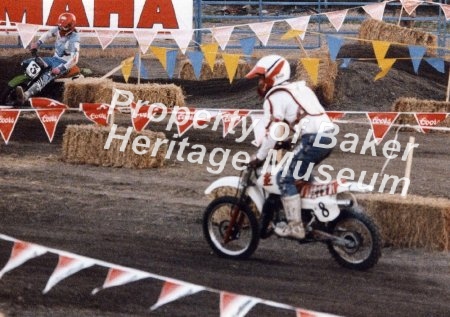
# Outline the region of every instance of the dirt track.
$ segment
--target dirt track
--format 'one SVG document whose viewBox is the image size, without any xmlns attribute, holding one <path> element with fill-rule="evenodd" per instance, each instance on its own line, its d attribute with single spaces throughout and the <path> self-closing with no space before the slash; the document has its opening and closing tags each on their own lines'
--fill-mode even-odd
<svg viewBox="0 0 450 317">
<path fill-rule="evenodd" d="M 60 162 L 62 134 L 67 124 L 89 122 L 80 114 L 65 114 L 59 123 L 54 141 L 50 144 L 38 119 L 34 117 L 20 118 L 9 144 L 0 146 L 0 208 L 2 215 L 0 232 L 20 239 L 220 290 L 258 297 L 312 310 L 347 316 L 448 316 L 450 312 L 450 254 L 410 249 L 383 249 L 383 256 L 377 266 L 368 272 L 353 272 L 339 267 L 331 258 L 322 244 L 299 246 L 295 243 L 274 238 L 263 242 L 249 261 L 222 260 L 211 253 L 201 233 L 201 215 L 208 201 L 203 192 L 207 185 L 219 176 L 208 173 L 205 165 L 195 165 L 172 158 L 165 168 L 154 170 L 135 170 L 71 165 Z M 0 282 L 0 312 L 12 316 L 219 316 L 219 298 L 217 294 L 204 292 L 177 301 L 152 312 L 147 309 L 155 303 L 161 289 L 161 282 L 149 279 L 102 291 L 94 297 L 89 293 L 104 282 L 107 270 L 97 266 L 83 271 L 61 282 L 47 296 L 41 293 L 57 262 L 56 255 L 45 255 L 28 262 L 4 276 Z M 370 82 L 367 69 L 376 73 L 371 66 L 356 65 L 340 73 L 340 105 L 349 110 L 388 110 L 391 102 L 399 96 L 427 94 L 440 99 L 444 90 L 440 84 L 395 69 L 383 84 Z M 418 195 L 450 198 L 449 159 L 450 138 L 446 134 L 435 133 L 426 135 L 414 134 L 419 147 L 415 154 L 410 192 Z M 191 87 L 189 102 L 197 106 L 256 107 L 258 103 L 253 89 L 242 83 L 225 92 L 205 95 Z M 379 172 L 385 160 L 379 150 L 376 157 L 335 151 L 326 162 L 337 169 L 349 166 L 356 171 Z M 236 144 L 231 136 L 223 140 L 220 133 L 190 130 L 186 135 L 191 143 L 203 144 L 210 150 L 219 145 L 235 152 L 242 149 L 254 151 L 248 140 L 245 144 Z M 293 316 L 294 312 L 257 304 L 246 316 Z M 340 137 L 349 132 L 357 133 L 363 140 L 368 127 L 344 125 Z M 385 172 L 403 176 L 404 162 L 394 159 Z M 0 242 L 0 267 L 9 257 L 11 243 Z M 402 131 L 399 140 L 403 148 L 411 133 Z M 228 163 L 222 175 L 237 175 Z M 164 125 L 154 125 L 151 129 L 164 130 Z M 348 85 L 348 78 L 352 78 L 353 85 Z M 386 138 L 394 138 L 391 131 Z M 383 90 L 390 92 L 380 97 Z M 166 132 L 170 138 L 175 132 Z"/>
</svg>

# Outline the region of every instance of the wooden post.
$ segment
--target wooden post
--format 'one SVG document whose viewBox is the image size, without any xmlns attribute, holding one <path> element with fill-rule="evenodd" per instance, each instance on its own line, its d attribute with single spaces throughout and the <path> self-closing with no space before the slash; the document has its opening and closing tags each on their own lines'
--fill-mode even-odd
<svg viewBox="0 0 450 317">
<path fill-rule="evenodd" d="M 405 170 L 405 178 L 409 179 L 410 181 L 412 162 L 413 156 L 413 152 L 414 148 L 412 147 L 409 152 L 408 155 Z M 402 191 L 401 196 L 405 198 L 406 198 L 407 194 L 407 187 L 406 189 L 404 185 Z M 409 140 L 409 143 L 414 144 L 415 142 L 415 138 L 411 136 Z"/>
</svg>

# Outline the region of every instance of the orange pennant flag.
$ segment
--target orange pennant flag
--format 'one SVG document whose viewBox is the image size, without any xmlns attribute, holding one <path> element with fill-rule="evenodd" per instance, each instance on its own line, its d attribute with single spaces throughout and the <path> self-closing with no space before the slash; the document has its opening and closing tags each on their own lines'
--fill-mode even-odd
<svg viewBox="0 0 450 317">
<path fill-rule="evenodd" d="M 384 59 L 380 61 L 379 62 L 379 66 L 381 69 L 381 71 L 376 75 L 375 80 L 377 80 L 383 78 L 389 71 L 392 67 L 396 60 L 397 59 L 393 59 L 389 58 L 390 59 Z"/>
<path fill-rule="evenodd" d="M 239 60 L 241 56 L 240 54 L 222 54 L 224 61 L 225 67 L 227 71 L 228 76 L 231 84 L 232 80 L 233 81 L 234 76 L 235 76 L 239 61 Z"/>
<path fill-rule="evenodd" d="M 212 43 L 210 44 L 204 44 L 200 46 L 201 50 L 203 53 L 206 61 L 212 72 L 214 69 L 214 67 L 218 51 L 219 46 L 218 43 Z"/>
<path fill-rule="evenodd" d="M 158 47 L 150 46 L 150 48 L 152 52 L 158 59 L 162 65 L 165 70 L 167 70 L 167 49 L 163 47 Z"/>
<path fill-rule="evenodd" d="M 380 61 L 384 59 L 387 52 L 391 43 L 384 41 L 373 41 L 372 43 L 375 55 L 378 62 L 380 65 Z"/>
<path fill-rule="evenodd" d="M 302 58 L 301 61 L 307 72 L 314 85 L 318 84 L 318 79 L 319 67 L 320 59 L 318 58 Z"/>
<path fill-rule="evenodd" d="M 131 57 L 121 62 L 121 70 L 124 78 L 127 84 L 132 71 L 134 61 L 134 57 Z"/>
</svg>

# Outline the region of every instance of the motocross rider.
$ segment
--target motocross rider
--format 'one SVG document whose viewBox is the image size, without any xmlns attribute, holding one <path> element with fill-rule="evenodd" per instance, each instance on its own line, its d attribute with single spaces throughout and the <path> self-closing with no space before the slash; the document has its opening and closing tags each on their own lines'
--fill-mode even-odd
<svg viewBox="0 0 450 317">
<path fill-rule="evenodd" d="M 64 12 L 58 18 L 58 22 L 57 26 L 53 27 L 41 36 L 37 42 L 33 42 L 30 46 L 30 50 L 37 50 L 42 44 L 47 42 L 52 38 L 56 38 L 55 45 L 55 51 L 53 57 L 44 57 L 43 59 L 51 68 L 41 76 L 39 80 L 31 86 L 28 90 L 24 92 L 21 86 L 16 87 L 17 103 L 22 106 L 28 99 L 38 93 L 49 83 L 57 77 L 65 74 L 73 67 L 77 64 L 79 56 L 80 44 L 80 36 L 75 28 L 76 24 L 76 18 L 74 14 L 68 12 Z"/>
<path fill-rule="evenodd" d="M 261 58 L 246 76 L 247 80 L 258 77 L 258 94 L 263 98 L 264 122 L 266 129 L 266 134 L 259 149 L 249 165 L 253 167 L 261 166 L 267 157 L 270 150 L 274 148 L 278 141 L 274 140 L 285 133 L 281 123 L 287 124 L 292 131 L 296 131 L 298 142 L 294 145 L 293 158 L 285 175 L 282 168 L 277 175 L 277 181 L 282 195 L 281 199 L 288 223 L 279 223 L 275 228 L 275 233 L 280 236 L 301 239 L 305 238 L 305 231 L 301 215 L 301 198 L 295 183 L 297 178 L 311 178 L 306 173 L 310 163 L 317 164 L 326 158 L 331 152 L 332 148 L 315 147 L 313 144 L 322 123 L 331 124 L 331 121 L 313 91 L 306 85 L 305 81 L 289 82 L 291 73 L 290 66 L 286 59 L 277 55 L 270 55 Z M 319 138 L 321 144 L 331 145 L 331 139 L 321 134 Z M 297 163 L 301 164 L 297 175 L 293 175 Z M 311 180 L 303 179 L 304 183 Z"/>
</svg>

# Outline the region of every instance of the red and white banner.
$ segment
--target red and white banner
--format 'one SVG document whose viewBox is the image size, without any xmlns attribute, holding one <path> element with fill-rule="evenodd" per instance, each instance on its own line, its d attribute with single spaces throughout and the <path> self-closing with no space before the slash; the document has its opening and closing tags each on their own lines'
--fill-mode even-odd
<svg viewBox="0 0 450 317">
<path fill-rule="evenodd" d="M 447 113 L 414 113 L 415 117 L 422 132 L 426 133 L 430 131 L 430 127 L 433 127 L 437 125 L 446 119 L 448 115 Z"/>
<path fill-rule="evenodd" d="M 205 113 L 204 110 L 197 110 L 194 108 L 181 107 L 176 110 L 176 120 L 178 131 L 178 135 L 181 136 L 189 129 L 194 125 L 194 123 L 198 126 L 202 126 L 206 124 L 209 120 L 207 118 L 203 118 L 199 113 Z"/>
<path fill-rule="evenodd" d="M 242 317 L 246 315 L 255 305 L 261 302 L 261 300 L 257 298 L 234 294 L 226 292 L 221 292 L 220 297 L 220 317 Z"/>
<path fill-rule="evenodd" d="M 220 115 L 222 119 L 223 125 L 223 137 L 225 137 L 228 133 L 232 132 L 235 127 L 241 122 L 243 118 L 247 117 L 250 113 L 252 111 L 248 110 L 224 110 L 220 112 Z"/>
<path fill-rule="evenodd" d="M 18 117 L 20 113 L 20 110 L 4 110 L 0 109 L 0 133 L 2 137 L 6 144 L 8 144 L 11 135 L 17 122 Z"/>
<path fill-rule="evenodd" d="M 30 103 L 32 107 L 36 109 L 36 112 L 45 130 L 50 142 L 52 142 L 57 125 L 62 115 L 68 107 L 66 105 L 54 100 L 46 98 L 30 98 Z"/>
<path fill-rule="evenodd" d="M 37 257 L 46 253 L 47 249 L 38 245 L 21 241 L 15 241 L 13 246 L 9 260 L 0 272 L 0 278 L 2 278 L 4 274 L 8 272 L 21 265 L 27 261 L 33 258 Z"/>
<path fill-rule="evenodd" d="M 93 295 L 104 289 L 108 288 L 122 285 L 126 284 L 146 278 L 153 276 L 145 272 L 135 270 L 126 268 L 110 268 L 107 275 L 106 279 L 104 283 L 101 287 L 95 288 L 92 292 Z"/>
<path fill-rule="evenodd" d="M 399 115 L 399 113 L 385 112 L 370 112 L 366 114 L 368 117 L 373 131 L 373 135 L 377 143 L 380 144 L 387 133 Z"/>
<path fill-rule="evenodd" d="M 326 113 L 328 116 L 332 121 L 336 121 L 341 119 L 345 116 L 345 112 L 341 112 L 327 111 Z"/>
<path fill-rule="evenodd" d="M 205 290 L 205 287 L 200 286 L 192 284 L 181 282 L 172 282 L 166 281 L 164 284 L 157 302 L 151 307 L 151 310 L 154 310 L 166 304 L 176 300 L 180 298 L 192 295 L 204 290 Z"/>
<path fill-rule="evenodd" d="M 108 125 L 109 115 L 108 111 L 110 107 L 108 104 L 100 103 L 81 103 L 80 106 L 81 111 L 83 111 L 84 115 L 91 121 L 101 126 L 106 126 Z"/>
</svg>

